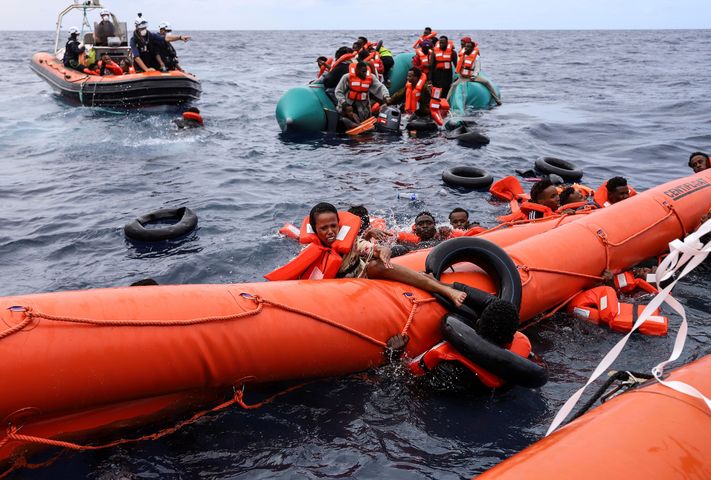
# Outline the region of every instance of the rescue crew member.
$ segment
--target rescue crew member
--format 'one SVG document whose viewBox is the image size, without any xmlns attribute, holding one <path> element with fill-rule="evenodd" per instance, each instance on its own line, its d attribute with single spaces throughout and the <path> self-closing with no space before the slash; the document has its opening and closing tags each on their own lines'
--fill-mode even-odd
<svg viewBox="0 0 711 480">
<path fill-rule="evenodd" d="M 688 166 L 692 169 L 694 173 L 698 173 L 711 167 L 711 158 L 708 154 L 701 152 L 693 152 L 689 158 Z"/>
<path fill-rule="evenodd" d="M 95 25 L 94 32 L 94 46 L 108 46 L 108 38 L 117 36 L 116 33 L 116 27 L 111 17 L 112 16 L 108 9 L 102 9 L 100 12 L 101 21 Z"/>
<path fill-rule="evenodd" d="M 342 120 L 347 130 L 357 126 L 372 115 L 370 96 L 375 97 L 381 104 L 390 102 L 390 97 L 387 89 L 369 69 L 366 63 L 359 61 L 358 63 L 349 65 L 349 73 L 341 78 L 334 92 L 337 102 L 337 110 L 342 116 Z"/>
<path fill-rule="evenodd" d="M 413 67 L 417 68 L 426 75 L 429 75 L 430 69 L 430 55 L 432 51 L 433 43 L 429 40 L 425 40 L 419 44 L 419 48 L 417 48 L 414 56 L 412 61 Z"/>
<path fill-rule="evenodd" d="M 159 34 L 156 38 L 156 44 L 157 60 L 162 71 L 182 70 L 179 64 L 176 49 L 172 46 L 172 42 L 179 40 L 185 42 L 189 41 L 192 37 L 185 35 L 171 35 L 172 30 L 171 25 L 167 22 L 162 22 L 159 26 Z"/>
<path fill-rule="evenodd" d="M 441 35 L 439 40 L 430 53 L 429 61 L 430 69 L 429 77 L 433 86 L 442 89 L 442 98 L 446 98 L 450 90 L 452 83 L 454 66 L 457 59 L 453 43 L 449 40 L 447 36 Z"/>
<path fill-rule="evenodd" d="M 65 67 L 81 71 L 84 69 L 79 60 L 80 55 L 85 52 L 85 47 L 79 43 L 78 39 L 79 31 L 76 27 L 71 27 L 69 30 L 69 35 L 68 40 L 65 46 L 65 50 L 63 59 L 63 63 Z"/>
<path fill-rule="evenodd" d="M 148 22 L 140 16 L 135 21 L 135 29 L 130 41 L 130 46 L 134 61 L 134 65 L 138 72 L 147 72 L 154 71 L 159 68 L 162 62 L 157 51 L 157 45 L 163 40 L 158 35 L 148 31 Z"/>
<path fill-rule="evenodd" d="M 442 295 L 451 300 L 457 307 L 461 306 L 466 297 L 466 293 L 460 291 L 429 276 L 390 262 L 390 249 L 386 246 L 374 244 L 356 236 L 350 252 L 344 255 L 341 265 L 335 278 L 362 278 L 391 280 L 400 282 L 434 293 Z M 334 206 L 328 203 L 319 203 L 312 208 L 309 215 L 309 223 L 322 247 L 330 248 L 337 239 L 340 229 L 338 211 Z"/>
<path fill-rule="evenodd" d="M 481 68 L 481 62 L 478 48 L 474 42 L 470 41 L 465 44 L 464 50 L 460 54 L 457 62 L 456 69 L 458 76 L 457 80 L 452 84 L 447 99 L 456 91 L 456 86 L 462 84 L 462 88 L 459 89 L 463 98 L 462 104 L 466 106 L 467 93 L 466 82 L 472 81 L 480 83 L 486 87 L 497 105 L 501 105 L 502 103 L 493 86 L 487 79 L 479 75 Z"/>
</svg>

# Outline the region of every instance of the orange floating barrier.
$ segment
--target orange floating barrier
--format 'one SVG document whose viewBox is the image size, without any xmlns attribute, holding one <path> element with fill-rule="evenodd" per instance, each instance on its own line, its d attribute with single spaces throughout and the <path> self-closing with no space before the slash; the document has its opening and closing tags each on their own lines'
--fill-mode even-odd
<svg viewBox="0 0 711 480">
<path fill-rule="evenodd" d="M 699 399 L 687 396 L 653 381 L 652 383 L 616 397 L 541 440 L 476 478 L 481 480 L 560 479 L 593 480 L 623 478 L 627 480 L 711 478 L 711 443 L 708 438 L 711 427 L 711 416 L 704 402 Z M 674 370 L 665 381 L 679 381 L 689 384 L 708 396 L 711 391 L 711 354 L 688 365 Z"/>
<path fill-rule="evenodd" d="M 3 393 L 0 397 L 0 465 L 21 465 L 33 451 L 48 444 L 78 449 L 91 448 L 81 443 L 121 436 L 121 428 L 133 428 L 155 422 L 175 421 L 178 413 L 205 412 L 237 403 L 245 407 L 241 392 L 252 384 L 348 374 L 383 364 L 387 339 L 406 332 L 410 339 L 405 353 L 413 359 L 442 340 L 440 321 L 447 310 L 426 292 L 397 282 L 362 279 L 337 279 L 219 285 L 145 286 L 0 297 L 0 361 L 3 366 Z M 452 243 L 483 238 L 503 247 L 519 271 L 522 286 L 521 319 L 525 322 L 538 314 L 561 305 L 578 292 L 596 285 L 605 267 L 617 273 L 666 250 L 669 242 L 694 230 L 711 205 L 711 169 L 668 183 L 608 207 L 585 214 L 551 218 L 483 233 L 474 238 L 451 239 Z M 446 282 L 456 281 L 494 293 L 494 281 L 475 265 L 459 263 L 441 277 Z M 420 250 L 392 261 L 423 271 L 427 252 Z"/>
</svg>

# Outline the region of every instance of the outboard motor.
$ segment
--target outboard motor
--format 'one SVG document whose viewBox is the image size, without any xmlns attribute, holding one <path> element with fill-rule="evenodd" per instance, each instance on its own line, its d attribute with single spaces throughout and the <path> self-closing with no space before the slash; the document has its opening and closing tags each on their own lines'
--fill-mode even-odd
<svg viewBox="0 0 711 480">
<path fill-rule="evenodd" d="M 376 124 L 376 131 L 388 133 L 400 133 L 401 117 L 400 111 L 394 107 L 385 107 L 380 112 Z"/>
</svg>

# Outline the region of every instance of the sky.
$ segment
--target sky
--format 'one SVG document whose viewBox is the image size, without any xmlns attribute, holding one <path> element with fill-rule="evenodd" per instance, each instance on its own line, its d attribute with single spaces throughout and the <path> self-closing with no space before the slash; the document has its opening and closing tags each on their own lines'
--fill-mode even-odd
<svg viewBox="0 0 711 480">
<path fill-rule="evenodd" d="M 162 21 L 169 21 L 176 30 L 420 30 L 425 26 L 432 26 L 435 30 L 564 29 L 711 29 L 711 0 L 420 0 L 142 0 L 103 0 L 103 6 L 111 10 L 123 21 L 129 21 L 129 30 L 137 12 L 142 12 L 154 28 Z M 4 13 L 0 18 L 0 30 L 54 30 L 58 14 L 71 0 L 1 0 L 5 5 Z M 76 16 L 64 21 L 64 27 L 79 26 L 80 19 Z"/>
</svg>

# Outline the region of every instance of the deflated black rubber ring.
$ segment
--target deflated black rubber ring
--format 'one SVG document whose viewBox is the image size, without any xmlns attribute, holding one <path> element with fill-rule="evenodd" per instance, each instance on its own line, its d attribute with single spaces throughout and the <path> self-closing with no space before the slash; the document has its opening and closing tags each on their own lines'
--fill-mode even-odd
<svg viewBox="0 0 711 480">
<path fill-rule="evenodd" d="M 571 162 L 553 157 L 545 157 L 535 161 L 535 169 L 541 173 L 558 175 L 567 181 L 576 182 L 582 179 L 584 172 Z"/>
<path fill-rule="evenodd" d="M 493 182 L 493 177 L 480 168 L 467 166 L 459 166 L 444 171 L 442 178 L 445 183 L 451 186 L 467 188 L 468 189 L 480 189 L 485 190 L 489 188 Z"/>
<path fill-rule="evenodd" d="M 195 213 L 187 207 L 183 207 L 175 209 L 163 209 L 148 213 L 139 217 L 133 221 L 124 226 L 124 232 L 127 237 L 133 240 L 152 242 L 167 240 L 177 238 L 186 235 L 195 229 L 198 223 L 198 219 Z M 160 228 L 146 228 L 146 225 L 162 220 L 177 220 L 177 223 Z"/>
</svg>

